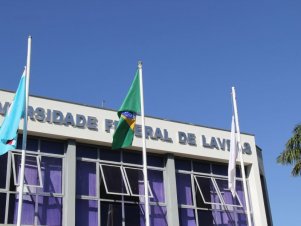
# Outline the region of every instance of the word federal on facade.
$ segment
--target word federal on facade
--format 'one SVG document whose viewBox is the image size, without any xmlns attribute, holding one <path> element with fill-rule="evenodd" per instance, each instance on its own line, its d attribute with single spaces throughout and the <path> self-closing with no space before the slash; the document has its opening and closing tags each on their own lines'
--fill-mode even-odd
<svg viewBox="0 0 301 226">
<path fill-rule="evenodd" d="M 144 188 L 142 166 L 142 129 L 138 115 L 133 145 L 130 149 L 111 150 L 113 134 L 118 123 L 116 111 L 45 98 L 30 96 L 28 114 L 29 118 L 25 173 L 26 184 L 23 203 L 22 225 L 75 226 L 144 226 Z M 150 201 L 150 223 L 154 226 L 195 226 L 228 225 L 247 226 L 247 220 L 243 186 L 239 165 L 237 165 L 236 192 L 233 197 L 228 187 L 227 173 L 230 145 L 230 131 L 155 118 L 146 116 L 145 123 L 147 154 L 148 186 Z M 251 215 L 254 226 L 273 225 L 270 210 L 261 151 L 256 145 L 254 135 L 242 134 L 243 155 L 247 177 L 248 192 L 251 203 Z M 21 157 L 21 140 L 19 136 L 17 149 L 0 157 L 0 225 L 16 225 L 18 199 L 18 179 Z M 0 90 L 0 124 L 8 111 L 14 95 L 10 92 Z M 22 135 L 22 122 L 18 132 Z"/>
</svg>

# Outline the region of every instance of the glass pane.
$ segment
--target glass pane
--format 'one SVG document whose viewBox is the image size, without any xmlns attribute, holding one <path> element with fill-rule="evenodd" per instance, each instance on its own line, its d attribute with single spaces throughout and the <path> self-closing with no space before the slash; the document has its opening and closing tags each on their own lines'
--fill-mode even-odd
<svg viewBox="0 0 301 226">
<path fill-rule="evenodd" d="M 91 200 L 83 200 L 77 199 L 76 202 L 76 226 L 98 226 L 98 206 L 97 201 Z"/>
<path fill-rule="evenodd" d="M 241 178 L 242 177 L 241 172 L 241 168 L 238 166 L 236 166 L 236 176 L 237 178 Z"/>
<path fill-rule="evenodd" d="M 148 170 L 148 178 L 153 197 L 151 198 L 150 199 L 151 202 L 165 202 L 164 184 L 163 181 L 163 171 L 152 170 Z"/>
<path fill-rule="evenodd" d="M 0 193 L 0 207 L 1 205 L 0 212 L 0 223 L 2 223 L 3 224 L 5 219 L 5 215 L 6 199 L 6 194 L 4 193 Z"/>
<path fill-rule="evenodd" d="M 238 180 L 236 180 L 236 192 L 238 196 L 240 201 L 241 201 L 241 203 L 245 210 L 246 210 L 245 198 L 243 188 L 243 182 Z"/>
<path fill-rule="evenodd" d="M 54 197 L 44 197 L 40 196 L 38 199 L 38 212 L 37 216 L 39 225 L 56 226 L 61 226 L 62 224 L 62 198 Z"/>
<path fill-rule="evenodd" d="M 235 217 L 233 212 L 225 211 L 218 211 L 214 210 L 213 212 L 212 210 L 212 217 L 213 215 L 215 225 L 223 225 L 236 226 L 235 221 Z"/>
<path fill-rule="evenodd" d="M 33 151 L 37 151 L 38 149 L 38 139 L 36 138 L 32 138 L 28 137 L 26 143 L 26 150 Z M 17 149 L 22 149 L 22 142 L 23 136 L 21 135 L 18 136 L 17 145 Z"/>
<path fill-rule="evenodd" d="M 228 166 L 226 165 L 221 165 L 213 164 L 212 167 L 212 172 L 213 174 L 227 176 L 228 174 Z"/>
<path fill-rule="evenodd" d="M 129 184 L 131 195 L 135 196 L 144 196 L 144 178 L 143 171 L 142 169 L 132 168 L 124 168 Z M 152 197 L 152 193 L 149 191 L 149 197 Z M 148 185 L 148 190 L 149 190 L 149 186 Z"/>
<path fill-rule="evenodd" d="M 0 188 L 6 188 L 6 182 L 7 166 L 7 161 L 8 153 L 5 154 L 0 156 L 0 176 L 1 174 L 0 179 Z"/>
<path fill-rule="evenodd" d="M 212 209 L 212 205 L 214 204 L 211 204 L 205 203 L 200 191 L 197 186 L 196 182 L 195 181 L 196 195 L 196 206 L 201 208 Z"/>
<path fill-rule="evenodd" d="M 144 212 L 143 214 L 140 205 L 128 204 L 126 204 L 125 207 L 125 225 L 133 226 L 137 226 L 144 225 Z"/>
<path fill-rule="evenodd" d="M 237 213 L 237 226 L 246 226 L 248 225 L 247 221 L 247 217 L 246 214 L 242 213 Z"/>
<path fill-rule="evenodd" d="M 193 162 L 193 170 L 196 172 L 206 173 L 210 174 L 211 173 L 210 164 L 201 162 Z"/>
<path fill-rule="evenodd" d="M 189 160 L 176 159 L 175 162 L 175 168 L 178 170 L 182 170 L 191 171 L 191 161 Z"/>
<path fill-rule="evenodd" d="M 41 162 L 42 177 L 43 183 L 43 188 L 39 190 L 45 192 L 58 193 L 62 193 L 62 159 L 58 158 L 46 157 L 42 157 Z"/>
<path fill-rule="evenodd" d="M 76 172 L 76 193 L 79 195 L 96 196 L 96 163 L 87 162 L 81 161 L 77 161 Z"/>
<path fill-rule="evenodd" d="M 128 152 L 124 151 L 123 154 L 123 162 L 128 163 L 142 165 L 142 151 L 141 153 L 135 152 Z"/>
<path fill-rule="evenodd" d="M 99 156 L 100 160 L 104 160 L 111 161 L 120 162 L 121 160 L 121 152 L 119 150 L 103 149 L 99 151 Z"/>
<path fill-rule="evenodd" d="M 165 158 L 161 156 L 153 155 L 148 154 L 147 157 L 147 164 L 148 166 L 152 166 L 164 168 L 164 166 Z"/>
<path fill-rule="evenodd" d="M 77 157 L 81 157 L 88 158 L 97 159 L 97 149 L 96 147 L 92 147 L 81 145 L 77 145 L 76 147 L 76 151 Z"/>
<path fill-rule="evenodd" d="M 191 175 L 189 174 L 184 174 L 176 173 L 176 177 L 177 191 L 178 204 L 191 205 L 193 204 L 192 197 L 191 177 Z"/>
<path fill-rule="evenodd" d="M 196 222 L 194 209 L 188 209 L 180 208 L 179 211 L 179 218 L 180 218 L 179 220 L 180 226 L 196 226 Z"/>
<path fill-rule="evenodd" d="M 41 150 L 39 151 L 43 152 L 57 154 L 63 155 L 64 153 L 65 144 L 62 142 L 57 141 L 41 140 Z"/>
<path fill-rule="evenodd" d="M 198 218 L 199 224 L 197 225 L 202 226 L 207 226 L 220 225 L 224 225 L 222 224 L 214 224 L 214 220 L 212 214 L 212 212 L 211 211 L 203 210 L 198 210 Z M 226 223 L 225 225 L 227 225 Z"/>
<path fill-rule="evenodd" d="M 23 195 L 22 215 L 22 220 L 21 222 L 22 224 L 33 225 L 34 223 L 36 196 L 34 195 Z M 18 205 L 18 195 L 16 194 L 12 195 L 10 195 L 9 212 L 9 216 L 8 223 L 12 224 L 16 224 L 17 223 Z"/>
<path fill-rule="evenodd" d="M 39 169 L 37 160 L 38 161 L 39 161 L 36 156 L 25 155 L 25 167 L 24 180 L 25 184 L 29 185 L 40 186 L 41 184 L 40 178 L 39 175 Z M 20 181 L 19 178 L 19 173 L 21 169 L 21 154 L 17 153 L 19 154 L 13 154 L 14 161 L 15 163 L 15 167 L 17 179 L 16 180 L 18 185 Z"/>
<path fill-rule="evenodd" d="M 105 202 L 101 202 L 101 225 L 108 226 L 121 226 L 122 224 L 122 215 L 121 204 L 115 203 Z"/>
<path fill-rule="evenodd" d="M 101 165 L 102 176 L 106 186 L 106 191 L 107 193 L 124 194 L 128 194 L 127 187 L 126 188 L 124 177 L 122 173 L 121 168 L 120 166 L 113 166 L 105 165 Z"/>
<path fill-rule="evenodd" d="M 139 195 L 143 196 L 144 194 L 144 177 L 142 169 L 124 168 L 126 173 L 130 188 L 131 194 L 134 195 Z"/>
<path fill-rule="evenodd" d="M 221 202 L 218 196 L 218 194 L 211 178 L 196 176 L 195 177 L 196 181 L 198 186 L 197 186 L 200 190 L 201 195 L 204 201 L 204 202 L 209 203 L 220 204 Z"/>
<path fill-rule="evenodd" d="M 167 226 L 166 211 L 166 207 L 158 206 L 150 206 L 150 225 L 153 226 Z"/>
<path fill-rule="evenodd" d="M 234 197 L 233 196 L 231 192 L 228 188 L 228 181 L 225 179 L 215 179 L 220 190 L 222 197 L 223 198 L 226 205 L 230 205 L 241 206 L 241 205 L 238 199 L 236 193 Z"/>
</svg>

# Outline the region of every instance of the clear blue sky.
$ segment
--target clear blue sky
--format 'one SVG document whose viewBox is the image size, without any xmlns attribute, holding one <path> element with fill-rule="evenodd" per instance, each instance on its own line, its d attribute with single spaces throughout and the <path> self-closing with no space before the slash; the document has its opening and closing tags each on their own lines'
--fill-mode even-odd
<svg viewBox="0 0 301 226">
<path fill-rule="evenodd" d="M 255 135 L 257 144 L 263 149 L 263 154 L 274 224 L 276 226 L 300 226 L 301 177 L 293 178 L 290 174 L 291 167 L 276 165 L 276 158 L 281 152 L 295 125 L 301 121 L 301 0 L 254 0 L 250 1 L 234 0 L 156 0 L 149 1 L 139 0 L 96 0 L 83 1 L 35 0 L 26 1 L 0 1 L 0 63 L 1 89 L 15 90 L 26 62 L 27 35 L 31 34 L 33 38 L 30 94 L 101 106 L 102 99 L 106 101 L 106 107 L 115 109 L 119 107 L 133 78 L 138 60 L 143 60 L 146 111 L 147 115 L 226 129 L 230 129 L 231 111 L 230 93 L 232 84 L 236 87 L 241 130 Z"/>
</svg>

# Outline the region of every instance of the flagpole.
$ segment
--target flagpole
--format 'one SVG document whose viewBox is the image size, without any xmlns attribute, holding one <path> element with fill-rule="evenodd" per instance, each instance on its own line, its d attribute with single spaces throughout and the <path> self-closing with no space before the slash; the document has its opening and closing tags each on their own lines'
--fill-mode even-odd
<svg viewBox="0 0 301 226">
<path fill-rule="evenodd" d="M 26 69 L 26 79 L 25 100 L 25 108 L 24 119 L 23 130 L 22 149 L 21 168 L 20 172 L 19 187 L 19 196 L 18 209 L 17 222 L 17 226 L 21 226 L 22 207 L 23 201 L 24 180 L 25 166 L 25 160 L 27 141 L 27 136 L 28 112 L 29 92 L 29 87 L 30 71 L 31 51 L 31 44 L 32 38 L 30 35 L 28 38 L 27 64 Z"/>
<path fill-rule="evenodd" d="M 236 98 L 235 88 L 233 86 L 232 89 L 232 97 L 234 112 L 236 132 L 237 132 L 237 139 L 239 150 L 240 157 L 240 161 L 242 173 L 243 180 L 244 194 L 246 202 L 247 214 L 248 224 L 249 226 L 253 225 L 251 223 L 250 208 L 248 192 L 246 181 L 246 176 L 245 171 L 243 158 L 242 153 L 242 149 L 240 135 L 240 131 L 239 124 L 237 107 Z"/>
<path fill-rule="evenodd" d="M 148 185 L 147 166 L 147 159 L 146 148 L 145 129 L 144 110 L 144 103 L 143 88 L 142 69 L 142 61 L 140 61 L 139 60 L 138 65 L 140 80 L 140 96 L 141 108 L 142 132 L 142 136 L 143 156 L 143 166 L 144 182 L 144 186 L 145 206 L 145 226 L 149 226 L 150 225 L 149 218 L 149 211 L 150 213 L 149 206 L 149 202 Z"/>
</svg>

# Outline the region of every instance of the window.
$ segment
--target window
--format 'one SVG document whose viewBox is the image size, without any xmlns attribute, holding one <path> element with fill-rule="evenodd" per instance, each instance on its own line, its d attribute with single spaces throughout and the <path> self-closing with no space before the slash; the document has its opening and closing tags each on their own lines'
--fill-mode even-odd
<svg viewBox="0 0 301 226">
<path fill-rule="evenodd" d="M 187 226 L 191 225 L 198 226 L 224 225 L 243 226 L 247 226 L 245 210 L 244 207 L 245 203 L 243 193 L 242 184 L 242 180 L 239 173 L 239 168 L 237 174 L 236 187 L 236 191 L 234 197 L 228 188 L 228 184 L 226 172 L 227 172 L 227 165 L 222 165 L 205 162 L 200 162 L 180 159 L 176 159 L 176 176 L 179 216 L 179 221 L 181 226 Z"/>
<path fill-rule="evenodd" d="M 53 140 L 46 140 L 32 137 L 28 137 L 27 142 L 27 146 L 25 166 L 25 183 L 23 199 L 22 221 L 22 225 L 37 225 L 58 226 L 62 225 L 62 206 L 64 194 L 63 193 L 63 172 L 65 144 L 64 142 Z M 17 218 L 17 211 L 19 199 L 18 192 L 19 177 L 21 160 L 21 150 L 20 150 L 22 138 L 18 137 L 18 141 L 17 150 L 10 152 L 0 157 L 0 163 L 5 163 L 5 165 L 0 167 L 0 174 L 5 176 L 0 178 L 0 205 L 6 208 L 0 208 L 0 223 L 5 225 L 16 224 Z"/>
<path fill-rule="evenodd" d="M 125 195 L 129 195 L 128 186 L 126 186 L 125 178 L 124 177 L 124 173 L 121 166 L 108 165 L 100 164 L 101 171 L 102 175 L 102 178 L 104 182 L 105 189 L 107 194 Z"/>
<path fill-rule="evenodd" d="M 76 194 L 77 192 L 76 211 L 76 225 L 80 226 L 84 225 L 89 226 L 94 226 L 121 225 L 123 221 L 126 226 L 143 226 L 145 221 L 144 212 L 144 179 L 142 167 L 142 153 L 133 151 L 119 151 L 96 147 L 81 145 L 77 145 L 77 169 L 76 173 L 77 177 Z M 163 181 L 164 169 L 164 158 L 158 155 L 148 155 L 148 187 L 150 203 L 150 215 L 151 225 L 162 226 L 167 226 L 165 195 Z"/>
<path fill-rule="evenodd" d="M 42 188 L 43 187 L 42 183 L 41 174 L 40 160 L 38 156 L 37 155 L 27 154 L 25 157 L 25 165 L 24 170 L 25 168 L 24 179 L 24 185 L 27 186 L 34 187 L 38 187 Z M 21 157 L 22 157 L 21 153 L 17 153 L 11 152 L 12 158 L 12 164 L 14 181 L 14 185 L 19 186 L 20 182 L 19 177 L 21 169 Z"/>
</svg>

